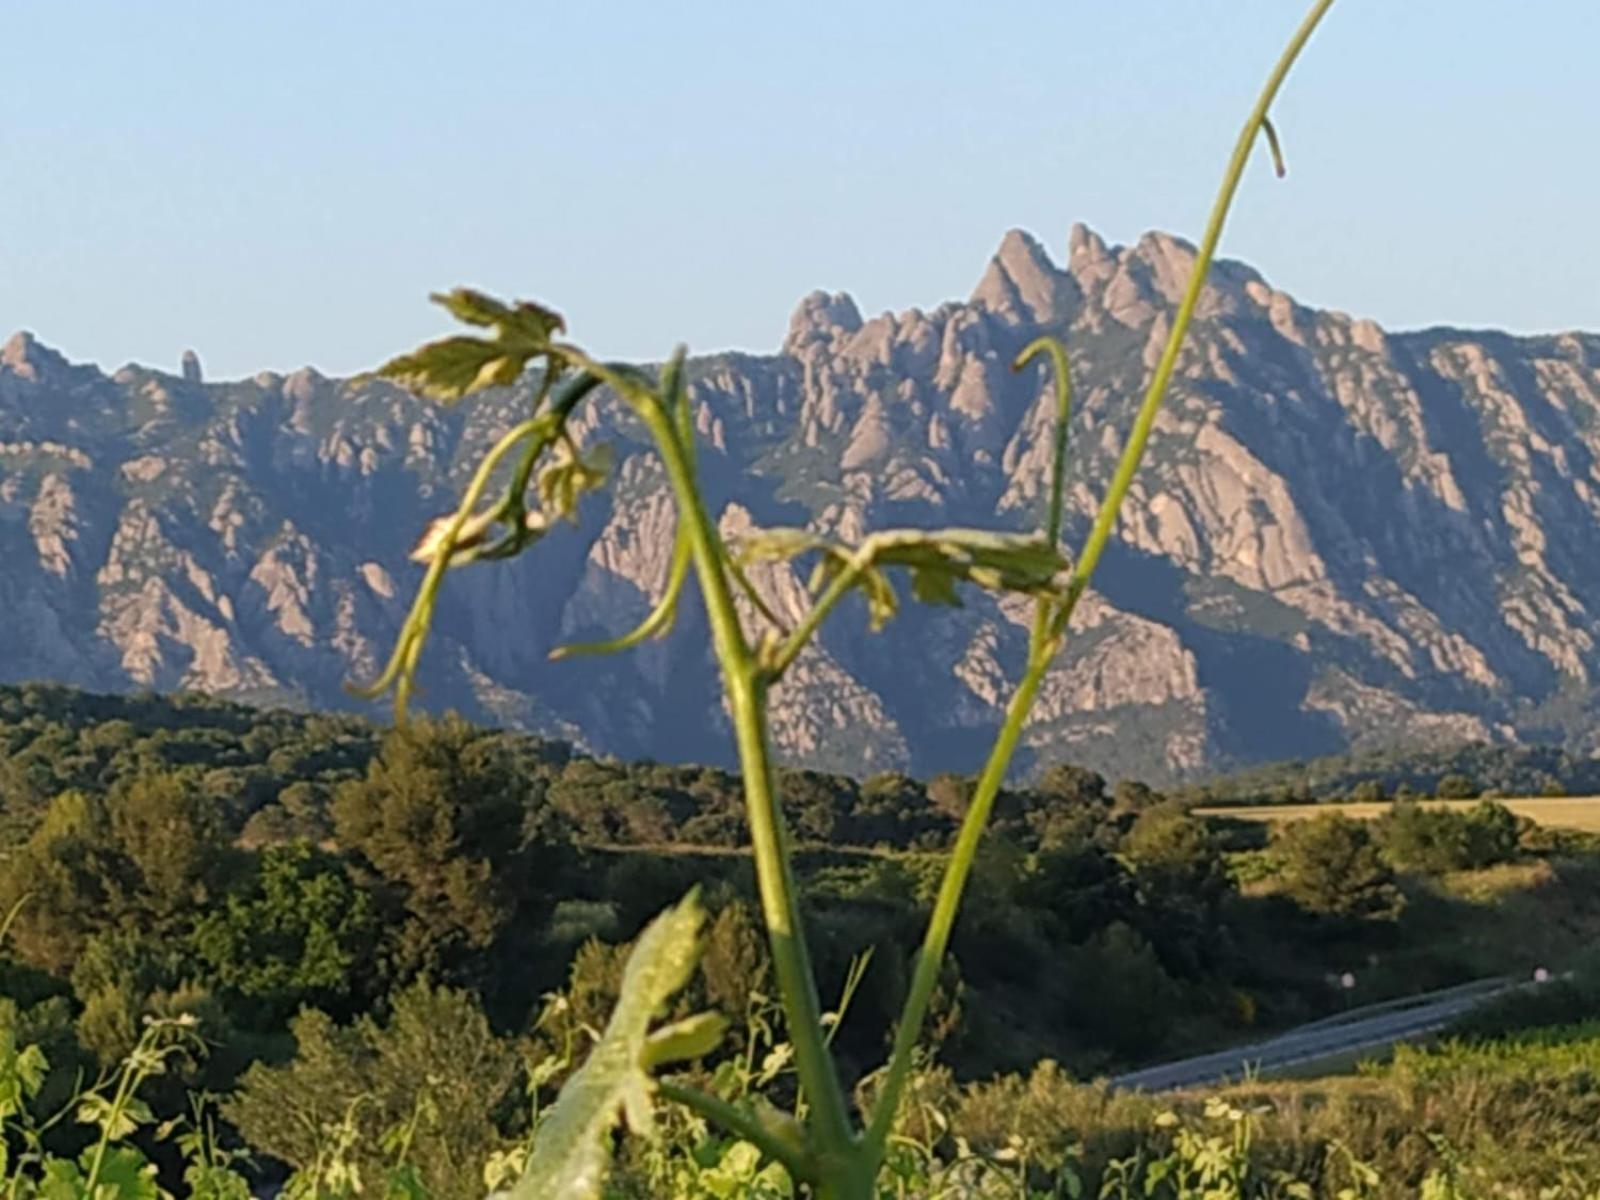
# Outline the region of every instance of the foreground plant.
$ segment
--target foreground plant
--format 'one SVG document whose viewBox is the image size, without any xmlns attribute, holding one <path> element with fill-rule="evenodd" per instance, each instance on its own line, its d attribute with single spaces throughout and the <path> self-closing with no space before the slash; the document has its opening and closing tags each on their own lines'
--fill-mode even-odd
<svg viewBox="0 0 1600 1200">
<path fill-rule="evenodd" d="M 967 529 L 883 531 L 846 546 L 798 529 L 759 530 L 731 546 L 720 534 L 699 486 L 682 348 L 656 377 L 634 366 L 600 361 L 565 339 L 563 318 L 536 303 L 506 304 L 465 288 L 435 298 L 460 320 L 485 332 L 439 340 L 384 365 L 379 374 L 444 403 L 518 381 L 531 365 L 539 371 L 530 414 L 504 434 L 480 462 L 455 512 L 433 524 L 413 554 L 428 568 L 389 663 L 367 695 L 392 691 L 403 717 L 444 574 L 471 562 L 512 557 L 537 542 L 558 519 L 574 517 L 580 496 L 604 483 L 609 456 L 579 448 L 567 426 L 576 409 L 605 388 L 642 423 L 660 457 L 678 512 L 676 540 L 663 599 L 638 628 L 612 642 L 571 646 L 558 654 L 622 650 L 669 630 L 691 569 L 699 585 L 736 735 L 760 898 L 802 1099 L 792 1117 L 758 1105 L 738 1105 L 654 1075 L 656 1068 L 710 1052 L 721 1033 L 719 1019 L 709 1014 L 651 1033 L 650 1025 L 692 973 L 698 956 L 701 909 L 693 895 L 647 928 L 630 961 L 623 1000 L 593 1052 L 546 1118 L 515 1196 L 535 1200 L 598 1197 L 608 1168 L 610 1136 L 623 1116 L 634 1133 L 649 1134 L 657 1101 L 678 1103 L 744 1139 L 820 1198 L 858 1200 L 875 1195 L 923 1026 L 978 846 L 1044 676 L 1063 644 L 1074 609 L 1093 577 L 1145 450 L 1245 165 L 1263 133 L 1282 171 L 1268 111 L 1288 72 L 1333 0 L 1317 0 L 1280 57 L 1239 135 L 1166 343 L 1099 511 L 1076 557 L 1060 549 L 1071 384 L 1067 350 L 1053 338 L 1040 338 L 1020 352 L 1018 370 L 1043 355 L 1052 363 L 1055 386 L 1054 448 L 1045 521 L 1037 535 Z M 878 1075 L 872 1109 L 858 1122 L 834 1066 L 801 918 L 788 838 L 778 801 L 767 721 L 768 697 L 840 602 L 855 592 L 864 596 L 874 629 L 892 618 L 900 601 L 893 576 L 908 574 L 914 598 L 928 603 L 955 604 L 959 585 L 1028 596 L 1035 606 L 1026 665 L 953 847 L 923 940 L 889 1059 Z M 747 563 L 811 561 L 811 606 L 792 628 L 784 628 L 743 571 Z M 740 617 L 741 596 L 759 617 L 754 631 Z"/>
</svg>

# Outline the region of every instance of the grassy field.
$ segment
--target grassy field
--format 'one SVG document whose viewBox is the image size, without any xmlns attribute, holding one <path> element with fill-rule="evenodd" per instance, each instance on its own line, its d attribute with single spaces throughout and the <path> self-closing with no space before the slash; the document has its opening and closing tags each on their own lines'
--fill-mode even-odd
<svg viewBox="0 0 1600 1200">
<path fill-rule="evenodd" d="M 1336 812 L 1355 819 L 1367 820 L 1375 818 L 1390 810 L 1389 802 L 1355 802 L 1345 803 L 1267 805 L 1243 807 L 1210 807 L 1195 809 L 1196 815 L 1275 823 L 1290 821 Z M 1600 833 L 1600 796 L 1581 797 L 1504 799 L 1500 801 L 1515 813 L 1548 827 Z M 1473 800 L 1422 801 L 1429 806 L 1468 809 L 1478 802 Z"/>
</svg>

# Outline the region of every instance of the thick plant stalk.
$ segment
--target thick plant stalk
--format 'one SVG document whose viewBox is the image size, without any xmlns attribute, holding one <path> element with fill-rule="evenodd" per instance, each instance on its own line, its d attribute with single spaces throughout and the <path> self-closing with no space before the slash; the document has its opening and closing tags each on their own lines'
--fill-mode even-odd
<svg viewBox="0 0 1600 1200">
<path fill-rule="evenodd" d="M 725 566 L 726 557 L 701 500 L 686 453 L 669 416 L 653 399 L 640 406 L 642 414 L 660 450 L 688 537 L 735 726 L 760 898 L 799 1077 L 816 1117 L 819 1152 L 836 1161 L 850 1158 L 857 1141 L 821 1019 L 821 1007 L 802 927 L 788 835 L 778 803 L 766 721 L 766 683 L 742 630 Z"/>
<path fill-rule="evenodd" d="M 1153 424 L 1169 385 L 1232 202 L 1255 143 L 1267 127 L 1269 109 L 1289 71 L 1334 0 L 1316 0 L 1272 70 L 1239 135 L 1216 198 L 1190 276 L 1162 354 L 1139 409 L 1118 466 L 1060 601 L 1041 600 L 1030 646 L 1029 659 L 956 840 L 929 921 L 866 1140 L 866 1152 L 880 1161 L 912 1069 L 912 1060 L 978 847 L 1043 677 L 1059 647 L 1077 602 L 1093 575 L 1143 455 Z M 1052 507 L 1059 503 L 1059 490 L 1053 491 Z"/>
</svg>

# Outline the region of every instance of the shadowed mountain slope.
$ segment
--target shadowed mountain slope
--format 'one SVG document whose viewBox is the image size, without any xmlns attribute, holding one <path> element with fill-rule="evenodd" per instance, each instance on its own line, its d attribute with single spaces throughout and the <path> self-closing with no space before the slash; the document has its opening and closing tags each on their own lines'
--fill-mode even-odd
<svg viewBox="0 0 1600 1200">
<path fill-rule="evenodd" d="M 1236 763 L 1391 744 L 1556 739 L 1594 750 L 1600 648 L 1600 336 L 1385 331 L 1371 322 L 1302 307 L 1243 264 L 1216 266 L 1124 520 L 1069 647 L 1047 681 L 1026 740 L 1031 753 L 1159 779 Z M 251 701 L 351 707 L 343 683 L 372 675 L 392 642 L 420 572 L 405 556 L 428 519 L 450 506 L 478 454 L 526 400 L 504 393 L 446 411 L 382 383 L 332 380 L 311 371 L 208 384 L 191 357 L 176 375 L 132 365 L 107 376 L 18 333 L 0 353 L 0 680 L 49 679 L 95 689 L 197 689 Z M 1027 233 L 1008 233 L 967 301 L 865 319 L 847 295 L 806 296 L 778 353 L 694 359 L 692 395 L 709 489 L 725 526 L 804 522 L 849 539 L 882 524 L 1033 524 L 1047 476 L 1050 399 L 1043 369 L 1011 373 L 1011 356 L 1041 331 L 1062 333 L 1071 348 L 1077 391 L 1068 489 L 1070 540 L 1079 540 L 1105 484 L 1194 256 L 1188 244 L 1160 233 L 1114 248 L 1079 225 L 1060 265 Z M 727 738 L 701 613 L 687 604 L 671 637 L 616 659 L 547 662 L 555 643 L 626 629 L 661 593 L 673 521 L 662 478 L 631 425 L 608 406 L 583 419 L 584 436 L 617 444 L 615 483 L 583 516 L 510 565 L 466 568 L 450 578 L 421 674 L 425 705 L 572 739 L 596 751 L 669 760 L 727 761 Z M 775 698 L 773 729 L 787 761 L 848 771 L 974 769 L 1025 653 L 1025 607 L 975 595 L 958 611 L 911 606 L 880 636 L 849 610 L 800 661 Z M 757 577 L 780 611 L 799 611 L 801 580 L 783 566 Z"/>
</svg>

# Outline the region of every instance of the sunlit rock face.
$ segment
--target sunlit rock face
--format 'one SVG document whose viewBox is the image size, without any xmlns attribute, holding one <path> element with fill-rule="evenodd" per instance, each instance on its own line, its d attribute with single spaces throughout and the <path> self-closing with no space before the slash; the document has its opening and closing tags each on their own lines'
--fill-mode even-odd
<svg viewBox="0 0 1600 1200">
<path fill-rule="evenodd" d="M 1216 266 L 1116 539 L 1068 648 L 1045 682 L 1025 743 L 1030 763 L 1066 757 L 1116 773 L 1168 779 L 1231 763 L 1401 742 L 1559 738 L 1593 746 L 1600 649 L 1600 336 L 1385 331 L 1371 322 L 1302 307 L 1243 264 Z M 99 689 L 198 689 L 259 702 L 350 707 L 346 685 L 380 669 L 421 571 L 406 555 L 427 521 L 451 505 L 475 457 L 528 403 L 525 392 L 498 393 L 447 411 L 380 383 L 331 380 L 311 370 L 207 383 L 192 352 L 176 372 L 76 365 L 22 332 L 0 350 L 0 679 L 47 678 Z M 1017 350 L 1043 332 L 1070 345 L 1076 390 L 1067 496 L 1069 537 L 1081 538 L 1106 483 L 1194 261 L 1190 245 L 1161 233 L 1118 248 L 1078 225 L 1060 262 L 1032 235 L 1007 233 L 967 301 L 865 317 L 850 296 L 817 291 L 800 302 L 778 353 L 695 359 L 691 395 L 706 485 L 724 530 L 798 522 L 847 540 L 888 524 L 1031 527 L 1044 501 L 1052 404 L 1044 368 L 1009 369 Z M 664 481 L 633 425 L 605 403 L 578 420 L 580 439 L 616 444 L 614 485 L 521 560 L 452 574 L 420 676 L 424 705 L 574 739 L 597 751 L 670 760 L 728 761 L 727 731 L 702 613 L 691 600 L 669 636 L 616 659 L 548 660 L 558 642 L 618 633 L 640 619 L 662 595 L 674 520 Z M 775 694 L 772 733 L 788 762 L 848 771 L 973 769 L 1025 655 L 1027 606 L 974 593 L 962 609 L 905 608 L 879 636 L 848 605 Z M 757 578 L 773 609 L 790 619 L 806 604 L 803 574 L 777 566 Z"/>
</svg>

